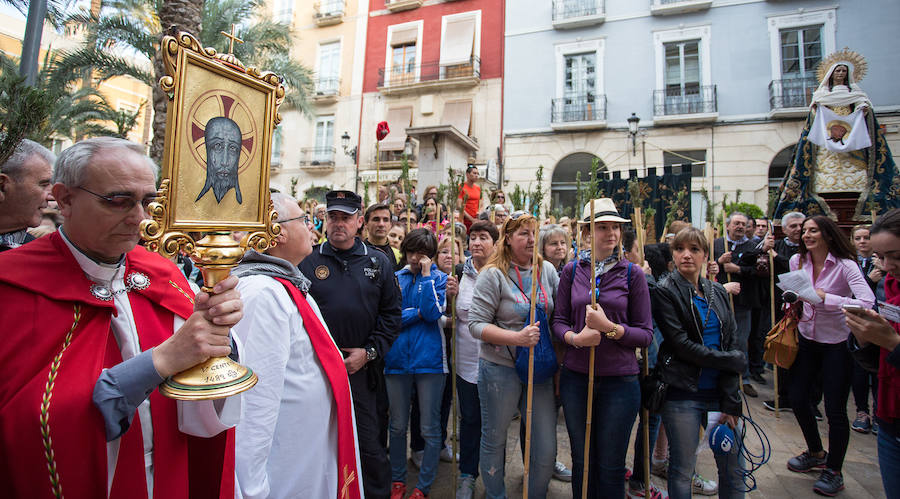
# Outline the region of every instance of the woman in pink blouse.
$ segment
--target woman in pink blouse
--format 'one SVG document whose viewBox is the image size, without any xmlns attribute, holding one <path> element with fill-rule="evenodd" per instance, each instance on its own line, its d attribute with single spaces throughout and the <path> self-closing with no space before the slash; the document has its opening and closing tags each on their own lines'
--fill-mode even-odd
<svg viewBox="0 0 900 499">
<path fill-rule="evenodd" d="M 817 303 L 805 302 L 799 328 L 799 350 L 795 361 L 790 370 L 790 395 L 793 411 L 809 449 L 786 463 L 789 470 L 797 472 L 822 471 L 812 490 L 831 497 L 844 488 L 841 469 L 849 441 L 849 422 L 846 411 L 851 381 L 851 358 L 845 343 L 849 332 L 842 310 L 843 305 L 854 305 L 872 309 L 875 297 L 863 277 L 856 262 L 854 249 L 835 222 L 824 216 L 813 216 L 805 220 L 798 254 L 790 260 L 791 271 L 801 268 L 807 272 L 821 301 Z M 825 410 L 828 420 L 828 453 L 824 450 L 814 415 L 809 388 L 816 376 L 822 376 Z"/>
</svg>

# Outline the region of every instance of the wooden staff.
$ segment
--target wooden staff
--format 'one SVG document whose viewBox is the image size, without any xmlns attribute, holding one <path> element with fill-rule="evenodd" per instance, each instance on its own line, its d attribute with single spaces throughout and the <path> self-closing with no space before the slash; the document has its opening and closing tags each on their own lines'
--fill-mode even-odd
<svg viewBox="0 0 900 499">
<path fill-rule="evenodd" d="M 526 429 L 524 453 L 524 475 L 523 498 L 528 499 L 531 440 L 532 424 L 533 391 L 534 367 L 534 345 L 528 349 L 529 351 L 526 408 Z M 541 276 L 538 267 L 538 259 L 537 222 L 535 218 L 533 222 L 534 226 L 534 236 L 532 264 L 531 295 L 529 324 L 535 324 L 535 309 L 537 297 L 537 286 Z"/>
<path fill-rule="evenodd" d="M 642 406 L 641 410 L 642 428 L 643 465 L 644 473 L 644 485 L 645 495 L 649 496 L 650 492 L 650 454 L 649 421 L 650 415 L 648 410 Z M 643 266 L 644 258 L 644 241 L 646 233 L 643 224 L 641 207 L 635 207 L 635 226 L 639 260 Z M 641 347 L 642 363 L 642 370 L 644 378 L 649 375 L 649 359 L 647 347 Z M 665 239 L 666 230 L 663 233 Z"/>
<path fill-rule="evenodd" d="M 775 278 L 773 248 L 768 251 L 769 272 L 770 284 L 770 330 L 774 328 L 776 323 L 775 314 Z M 777 365 L 773 367 L 775 395 L 774 399 L 775 407 L 775 418 L 780 420 L 778 388 L 779 383 L 778 376 L 778 369 Z M 769 234 L 775 235 L 770 221 L 769 220 Z"/>
<path fill-rule="evenodd" d="M 377 199 L 379 195 L 378 190 L 380 183 L 380 140 L 376 140 L 376 202 L 381 201 Z"/>
<path fill-rule="evenodd" d="M 714 243 L 714 230 L 711 222 L 706 222 L 704 228 L 703 232 L 709 246 L 711 247 Z M 703 263 L 702 268 L 701 276 L 708 279 L 708 273 L 709 263 L 712 263 L 714 260 L 714 256 L 713 251 L 708 251 L 708 261 Z M 712 280 L 716 279 L 714 276 Z"/>
<path fill-rule="evenodd" d="M 582 471 L 582 499 L 587 497 L 589 466 L 592 424 L 593 393 L 595 365 L 595 347 L 591 345 L 589 353 L 588 386 L 587 393 L 587 408 L 585 428 L 585 436 Z M 591 279 L 591 292 L 590 296 L 592 309 L 596 309 L 597 305 L 596 296 L 596 273 L 594 249 L 595 226 L 594 221 L 595 216 L 594 199 L 591 199 L 589 207 L 590 211 L 589 217 L 590 229 L 590 257 Z"/>
<path fill-rule="evenodd" d="M 730 251 L 728 238 L 726 228 L 726 214 L 723 208 L 722 215 L 722 235 L 724 247 L 724 252 L 727 253 Z M 731 293 L 727 293 L 729 300 L 730 307 L 732 315 L 734 315 L 734 309 L 733 296 Z M 730 283 L 731 281 L 730 273 L 725 270 L 726 283 Z M 722 271 L 724 271 L 724 263 L 723 267 Z"/>
<path fill-rule="evenodd" d="M 453 418 L 452 425 L 452 461 L 454 485 L 454 490 L 458 485 L 458 468 L 457 464 L 458 442 L 458 401 L 456 375 L 458 367 L 456 362 L 458 346 L 458 336 L 455 329 L 456 319 L 455 296 L 449 303 L 451 310 L 450 323 L 451 327 L 450 330 L 453 337 L 453 347 L 451 351 L 451 362 L 454 367 L 451 377 L 452 400 L 451 401 Z M 450 242 L 450 250 L 451 262 L 450 275 L 455 275 L 455 222 L 451 221 Z"/>
</svg>

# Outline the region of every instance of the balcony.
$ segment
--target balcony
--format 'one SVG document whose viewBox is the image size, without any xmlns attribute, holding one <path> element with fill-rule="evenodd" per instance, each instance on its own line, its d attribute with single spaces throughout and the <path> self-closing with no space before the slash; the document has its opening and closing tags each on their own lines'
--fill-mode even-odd
<svg viewBox="0 0 900 499">
<path fill-rule="evenodd" d="M 300 166 L 303 171 L 313 171 L 326 172 L 333 171 L 335 162 L 335 147 L 307 147 L 300 149 L 301 153 Z"/>
<path fill-rule="evenodd" d="M 454 65 L 440 65 L 439 61 L 426 62 L 419 65 L 398 65 L 387 69 L 383 68 L 379 69 L 378 90 L 384 95 L 398 95 L 420 91 L 427 91 L 472 87 L 477 86 L 480 82 L 480 59 L 473 56 L 467 63 Z"/>
<path fill-rule="evenodd" d="M 312 100 L 319 104 L 329 104 L 337 101 L 340 89 L 340 79 L 336 77 L 328 77 L 326 78 L 317 78 L 315 81 L 315 91 Z"/>
<path fill-rule="evenodd" d="M 343 20 L 344 11 L 345 7 L 344 0 L 323 0 L 315 3 L 314 8 L 314 17 L 316 24 L 320 27 L 340 24 Z"/>
<path fill-rule="evenodd" d="M 398 12 L 407 10 L 411 10 L 422 6 L 424 0 L 385 0 L 385 6 L 389 11 L 394 12 Z"/>
<path fill-rule="evenodd" d="M 652 0 L 651 9 L 651 15 L 661 15 L 659 16 L 680 14 L 698 11 L 707 10 L 711 7 L 712 0 Z"/>
<path fill-rule="evenodd" d="M 679 87 L 663 90 L 656 90 L 653 95 L 654 105 L 654 124 L 672 124 L 695 123 L 715 121 L 718 117 L 717 106 L 717 96 L 716 85 L 687 85 Z"/>
<path fill-rule="evenodd" d="M 776 80 L 771 81 L 768 87 L 770 108 L 769 116 L 775 118 L 794 118 L 807 116 L 812 95 L 819 83 L 812 77 L 806 78 L 795 78 Z"/>
<path fill-rule="evenodd" d="M 553 0 L 552 9 L 552 17 L 553 27 L 557 29 L 570 29 L 600 24 L 605 21 L 605 0 Z"/>
<path fill-rule="evenodd" d="M 586 96 L 557 98 L 552 99 L 551 112 L 551 127 L 555 130 L 582 130 L 606 128 L 606 95 L 597 96 L 591 95 Z"/>
</svg>

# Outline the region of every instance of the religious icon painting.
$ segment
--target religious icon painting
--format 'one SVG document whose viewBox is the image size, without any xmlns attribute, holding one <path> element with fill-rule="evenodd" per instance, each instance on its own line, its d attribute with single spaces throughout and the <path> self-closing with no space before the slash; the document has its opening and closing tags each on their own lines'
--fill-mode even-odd
<svg viewBox="0 0 900 499">
<path fill-rule="evenodd" d="M 169 94 L 160 202 L 164 205 L 161 213 L 150 213 L 167 231 L 196 232 L 216 230 L 262 232 L 271 224 L 269 185 L 271 146 L 274 128 L 280 120 L 277 110 L 284 98 L 284 88 L 279 77 L 272 73 L 262 73 L 255 68 L 246 68 L 231 54 L 219 54 L 214 49 L 202 47 L 193 35 L 182 32 L 163 38 L 161 49 L 167 75 L 160 79 L 160 87 Z"/>
</svg>

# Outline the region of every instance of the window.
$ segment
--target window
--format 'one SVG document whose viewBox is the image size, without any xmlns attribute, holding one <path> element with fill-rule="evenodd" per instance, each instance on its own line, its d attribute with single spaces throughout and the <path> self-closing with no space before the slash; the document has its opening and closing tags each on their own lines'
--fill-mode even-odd
<svg viewBox="0 0 900 499">
<path fill-rule="evenodd" d="M 480 11 L 443 16 L 442 23 L 440 62 L 442 78 L 450 78 L 464 76 L 472 76 L 475 62 L 480 52 L 479 48 L 480 42 Z"/>
<path fill-rule="evenodd" d="M 388 28 L 387 44 L 385 66 L 385 85 L 401 85 L 419 82 L 421 67 L 420 59 L 421 48 L 418 43 L 422 36 L 423 20 L 390 26 Z"/>
<path fill-rule="evenodd" d="M 338 93 L 340 69 L 340 41 L 320 44 L 319 48 L 318 77 L 316 84 L 316 93 L 320 95 L 330 95 Z"/>
<path fill-rule="evenodd" d="M 411 42 L 392 46 L 391 84 L 406 84 L 415 82 L 416 42 Z"/>
<path fill-rule="evenodd" d="M 276 166 L 281 165 L 282 161 L 281 160 L 283 139 L 282 130 L 280 126 L 275 128 L 273 135 L 272 151 L 271 158 L 271 164 Z"/>
<path fill-rule="evenodd" d="M 667 43 L 664 45 L 665 57 L 665 85 L 667 105 L 679 105 L 687 101 L 697 100 L 700 96 L 700 86 L 701 82 L 700 69 L 699 40 Z"/>
<path fill-rule="evenodd" d="M 552 102 L 551 123 L 606 120 L 605 109 L 605 99 L 603 95 L 602 66 L 604 51 L 604 41 L 600 39 L 556 45 L 557 81 L 556 97 Z"/>
<path fill-rule="evenodd" d="M 663 151 L 663 158 L 664 166 L 673 168 L 673 173 L 680 173 L 690 171 L 692 177 L 705 177 L 706 173 L 705 169 L 706 163 L 706 150 L 687 150 L 683 151 Z"/>
<path fill-rule="evenodd" d="M 334 139 L 334 116 L 322 116 L 317 119 L 315 129 L 315 145 L 313 151 L 313 164 L 326 163 L 333 162 L 334 158 L 333 137 Z"/>
<path fill-rule="evenodd" d="M 291 25 L 293 20 L 293 0 L 276 0 L 274 7 L 274 18 L 276 23 Z"/>
<path fill-rule="evenodd" d="M 814 77 L 816 64 L 821 60 L 823 54 L 827 54 L 835 51 L 835 8 L 819 10 L 810 10 L 797 14 L 770 16 L 767 21 L 770 39 L 772 80 L 778 80 Z"/>
<path fill-rule="evenodd" d="M 801 78 L 814 75 L 816 67 L 822 58 L 822 26 L 785 29 L 780 30 L 782 79 L 795 78 Z"/>
</svg>

